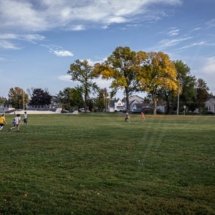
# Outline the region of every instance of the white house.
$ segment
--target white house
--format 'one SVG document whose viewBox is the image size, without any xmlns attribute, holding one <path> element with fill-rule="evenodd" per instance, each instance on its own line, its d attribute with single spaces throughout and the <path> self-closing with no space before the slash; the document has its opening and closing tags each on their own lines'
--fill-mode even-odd
<svg viewBox="0 0 215 215">
<path fill-rule="evenodd" d="M 13 109 L 13 108 L 7 106 L 1 105 L 0 106 L 0 113 L 4 113 L 9 111 Z"/>
<path fill-rule="evenodd" d="M 129 97 L 129 101 L 130 111 L 132 112 L 136 112 L 140 111 L 141 112 L 143 108 L 144 99 L 141 97 L 134 95 L 135 96 L 131 96 Z M 126 102 L 124 97 L 122 100 L 120 99 L 110 101 L 109 108 L 108 107 L 109 111 L 110 112 L 114 112 L 125 111 L 126 109 Z"/>
<path fill-rule="evenodd" d="M 0 105 L 0 113 L 4 113 L 5 112 L 4 107 L 3 105 Z"/>
<path fill-rule="evenodd" d="M 205 103 L 205 105 L 208 111 L 214 113 L 215 113 L 215 97 L 212 97 L 208 99 Z"/>
<path fill-rule="evenodd" d="M 137 95 L 133 95 L 129 97 L 129 107 L 131 112 L 135 113 L 139 113 L 143 111 L 152 112 L 153 110 L 153 108 L 151 102 L 148 101 L 148 102 L 144 100 L 145 99 Z M 122 100 L 118 99 L 119 100 L 112 100 L 109 102 L 108 109 L 109 112 L 113 112 L 126 111 L 126 100 L 124 97 Z M 157 111 L 164 113 L 165 111 L 165 104 L 164 104 L 160 102 L 157 107 Z"/>
<path fill-rule="evenodd" d="M 129 97 L 129 101 L 130 111 L 133 112 L 141 112 L 143 110 L 144 106 L 144 98 L 141 97 L 136 95 L 131 96 Z"/>
<path fill-rule="evenodd" d="M 118 99 L 116 100 L 114 100 L 110 101 L 108 108 L 108 111 L 111 112 L 115 112 L 124 111 L 125 109 L 125 104 L 122 100 Z"/>
</svg>

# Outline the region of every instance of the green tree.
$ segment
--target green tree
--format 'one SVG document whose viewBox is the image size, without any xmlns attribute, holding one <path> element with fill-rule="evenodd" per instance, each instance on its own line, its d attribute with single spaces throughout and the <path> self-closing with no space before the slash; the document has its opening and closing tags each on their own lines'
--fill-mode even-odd
<svg viewBox="0 0 215 215">
<path fill-rule="evenodd" d="M 174 62 L 177 72 L 177 78 L 179 82 L 180 86 L 178 93 L 177 100 L 176 97 L 173 101 L 174 110 L 175 109 L 177 109 L 177 112 L 183 111 L 183 110 L 185 106 L 187 110 L 194 111 L 196 107 L 196 95 L 195 88 L 196 78 L 190 74 L 190 68 L 183 62 L 179 60 Z"/>
<path fill-rule="evenodd" d="M 25 109 L 27 104 L 28 104 L 29 100 L 28 95 L 23 89 L 18 87 L 14 87 L 9 90 L 8 96 L 9 104 L 11 104 L 14 108 L 19 109 Z"/>
<path fill-rule="evenodd" d="M 141 70 L 139 70 L 137 79 L 138 79 L 139 84 L 139 88 L 140 90 L 148 92 L 151 97 L 153 104 L 153 113 L 156 114 L 157 112 L 157 102 L 159 97 L 162 90 L 168 90 L 173 92 L 177 92 L 179 85 L 177 79 L 177 74 L 176 69 L 174 64 L 170 59 L 168 55 L 162 52 L 150 52 L 148 53 L 147 54 L 147 58 L 143 64 Z"/>
<path fill-rule="evenodd" d="M 82 93 L 82 89 L 79 87 L 75 87 L 77 88 L 66 88 L 62 91 L 60 91 L 57 97 L 59 98 L 61 104 L 63 109 L 70 111 L 72 111 L 79 108 L 83 107 L 84 102 L 83 100 Z"/>
<path fill-rule="evenodd" d="M 160 96 L 166 103 L 166 113 L 171 113 L 175 111 L 176 111 L 178 115 L 180 110 L 182 111 L 185 104 L 185 101 L 181 99 L 184 98 L 185 95 L 181 96 L 185 89 L 183 91 L 183 87 L 184 88 L 189 91 L 188 96 L 190 93 L 191 88 L 192 90 L 192 82 L 194 85 L 195 78 L 194 80 L 192 76 L 190 76 L 190 69 L 185 63 L 180 60 L 176 60 L 178 61 L 174 61 L 175 66 L 177 73 L 177 78 L 179 86 L 177 92 L 173 91 L 169 89 L 162 89 L 160 92 Z M 181 106 L 180 104 L 181 102 Z"/>
<path fill-rule="evenodd" d="M 35 106 L 39 106 L 50 105 L 51 103 L 52 96 L 51 96 L 47 90 L 44 90 L 40 88 L 35 88 L 34 90 L 33 88 L 32 96 L 30 101 L 30 105 Z"/>
<path fill-rule="evenodd" d="M 97 111 L 105 111 L 106 113 L 108 104 L 109 100 L 109 97 L 107 96 L 109 96 L 106 88 L 102 89 L 99 89 L 98 92 L 98 97 L 96 99 L 96 104 L 95 104 L 97 109 L 99 110 Z"/>
<path fill-rule="evenodd" d="M 205 107 L 205 103 L 209 96 L 209 89 L 206 83 L 203 79 L 198 79 L 196 82 L 196 98 L 197 108 L 198 108 L 200 113 L 203 112 L 203 111 Z"/>
<path fill-rule="evenodd" d="M 93 82 L 94 75 L 93 72 L 93 66 L 91 66 L 87 60 L 80 61 L 79 59 L 74 62 L 74 63 L 70 65 L 70 69 L 68 72 L 69 75 L 70 73 L 72 81 L 78 81 L 81 85 L 79 86 L 81 86 L 84 99 L 84 105 L 85 113 L 87 110 L 87 103 L 89 100 L 90 96 L 89 96 L 91 92 L 96 90 L 98 88 L 95 82 Z"/>
<path fill-rule="evenodd" d="M 131 93 L 135 91 L 137 86 L 137 78 L 136 80 L 137 70 L 140 69 L 141 62 L 144 60 L 145 56 L 145 52 L 137 52 L 133 51 L 128 47 L 117 47 L 104 63 L 100 64 L 96 64 L 94 68 L 94 71 L 96 75 L 100 75 L 105 79 L 111 79 L 113 80 L 111 86 L 111 87 L 115 92 L 119 89 L 125 90 L 124 91 L 124 92 L 126 100 L 126 105 L 128 112 L 129 110 L 129 97 Z"/>
<path fill-rule="evenodd" d="M 5 105 L 7 103 L 7 99 L 3 97 L 0 97 L 0 105 Z"/>
</svg>

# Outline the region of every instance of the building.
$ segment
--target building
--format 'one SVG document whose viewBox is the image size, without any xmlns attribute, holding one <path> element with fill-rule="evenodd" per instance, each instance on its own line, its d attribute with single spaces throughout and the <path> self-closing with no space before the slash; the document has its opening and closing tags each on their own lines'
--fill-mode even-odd
<svg viewBox="0 0 215 215">
<path fill-rule="evenodd" d="M 131 96 L 129 97 L 129 101 L 130 111 L 133 112 L 142 112 L 145 106 L 144 100 L 145 99 L 141 97 L 136 95 Z"/>
<path fill-rule="evenodd" d="M 0 113 L 7 113 L 15 111 L 13 110 L 15 109 L 10 106 L 8 106 L 0 105 Z"/>
<path fill-rule="evenodd" d="M 109 102 L 108 109 L 109 112 L 117 112 L 124 111 L 125 109 L 125 103 L 120 99 L 116 99 L 112 100 Z"/>
<path fill-rule="evenodd" d="M 142 97 L 135 95 L 134 96 L 130 96 L 129 99 L 129 104 L 131 113 L 132 112 L 141 112 L 143 108 L 144 100 Z M 126 100 L 124 97 L 122 100 L 120 99 L 111 100 L 109 104 L 109 106 L 108 111 L 111 112 L 115 112 L 126 111 L 127 107 L 126 109 Z"/>
<path fill-rule="evenodd" d="M 148 113 L 153 113 L 153 105 L 150 101 L 143 98 L 137 95 L 133 95 L 129 97 L 129 108 L 131 112 L 135 113 L 139 113 L 143 112 Z M 122 100 L 120 99 L 111 100 L 109 103 L 108 107 L 108 111 L 111 112 L 113 112 L 126 111 L 127 107 L 126 106 L 126 100 L 124 97 Z M 157 109 L 158 112 L 161 113 L 165 113 L 165 109 L 166 109 L 165 103 L 160 101 L 158 104 Z"/>
<path fill-rule="evenodd" d="M 5 112 L 5 108 L 4 105 L 0 105 L 0 113 L 4 113 Z"/>
<path fill-rule="evenodd" d="M 210 98 L 205 102 L 205 106 L 208 112 L 215 113 L 215 97 L 214 96 Z"/>
</svg>

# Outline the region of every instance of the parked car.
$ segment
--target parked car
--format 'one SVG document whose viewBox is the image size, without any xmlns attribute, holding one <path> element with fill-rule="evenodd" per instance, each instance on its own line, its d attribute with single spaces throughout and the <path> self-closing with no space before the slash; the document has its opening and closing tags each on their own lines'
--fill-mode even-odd
<svg viewBox="0 0 215 215">
<path fill-rule="evenodd" d="M 79 112 L 85 112 L 85 109 L 83 108 L 79 108 Z M 90 112 L 87 108 L 86 112 Z"/>
</svg>

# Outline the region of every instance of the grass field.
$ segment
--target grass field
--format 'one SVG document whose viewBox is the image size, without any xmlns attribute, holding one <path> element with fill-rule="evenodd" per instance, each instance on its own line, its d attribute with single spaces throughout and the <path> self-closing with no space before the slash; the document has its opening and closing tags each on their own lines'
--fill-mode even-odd
<svg viewBox="0 0 215 215">
<path fill-rule="evenodd" d="M 7 116 L 8 125 L 0 133 L 0 214 L 67 214 L 90 215 L 103 215 L 127 214 L 131 215 L 142 214 L 215 214 L 215 117 L 211 116 L 146 116 L 146 121 L 141 121 L 139 114 L 131 117 L 131 121 L 126 124 L 122 115 L 116 114 L 83 114 L 81 115 L 29 115 L 29 126 L 22 126 L 20 132 L 8 131 L 9 124 L 12 120 L 11 116 Z"/>
</svg>

